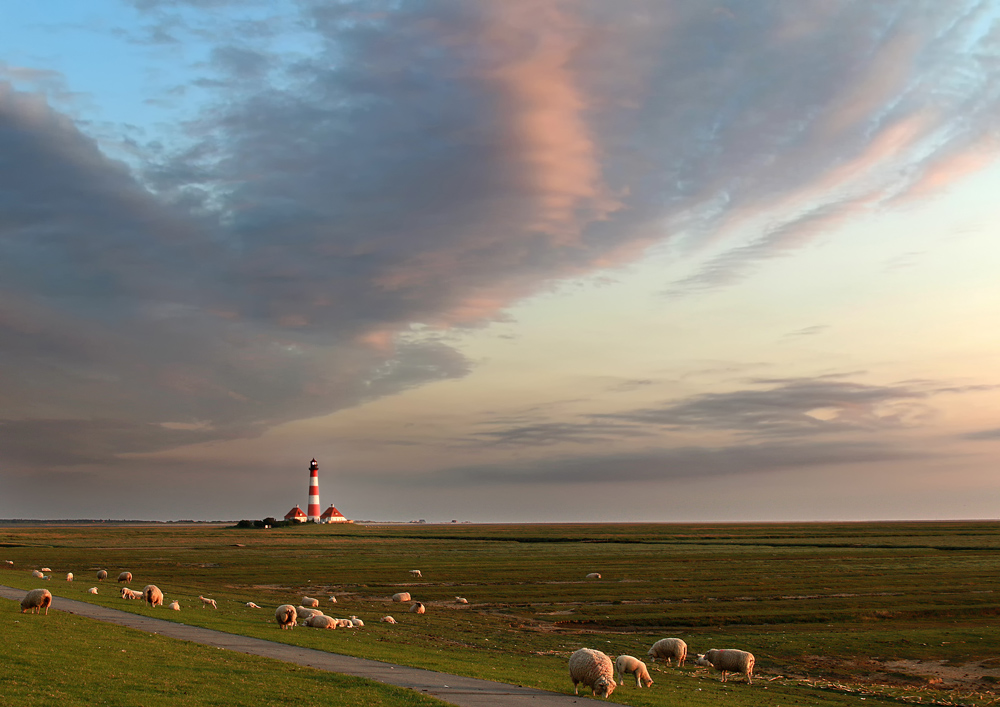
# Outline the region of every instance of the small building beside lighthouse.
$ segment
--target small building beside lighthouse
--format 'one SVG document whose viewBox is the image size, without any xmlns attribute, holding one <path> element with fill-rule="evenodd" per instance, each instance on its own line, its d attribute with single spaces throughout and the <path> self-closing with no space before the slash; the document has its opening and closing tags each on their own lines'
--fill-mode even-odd
<svg viewBox="0 0 1000 707">
<path fill-rule="evenodd" d="M 344 522 L 349 523 L 354 522 L 347 519 L 332 503 L 327 510 L 323 512 L 320 518 L 320 523 L 331 523 Z"/>
<path fill-rule="evenodd" d="M 301 523 L 305 523 L 307 519 L 306 513 L 297 505 L 284 515 L 284 520 L 289 521 L 293 521 Z"/>
</svg>

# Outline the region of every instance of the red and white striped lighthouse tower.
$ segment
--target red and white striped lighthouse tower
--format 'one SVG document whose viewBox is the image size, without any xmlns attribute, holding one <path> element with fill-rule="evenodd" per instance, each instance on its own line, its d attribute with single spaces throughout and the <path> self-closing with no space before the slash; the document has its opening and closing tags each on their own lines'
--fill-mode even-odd
<svg viewBox="0 0 1000 707">
<path fill-rule="evenodd" d="M 309 495 L 307 511 L 307 522 L 320 522 L 320 514 L 321 514 L 318 483 L 318 464 L 314 457 L 310 464 L 310 476 Z"/>
</svg>

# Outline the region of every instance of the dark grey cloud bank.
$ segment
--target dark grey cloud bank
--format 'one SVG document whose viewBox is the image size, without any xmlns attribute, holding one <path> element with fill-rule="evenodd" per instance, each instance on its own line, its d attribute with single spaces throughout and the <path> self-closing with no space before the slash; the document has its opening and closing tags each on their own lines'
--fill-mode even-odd
<svg viewBox="0 0 1000 707">
<path fill-rule="evenodd" d="M 681 287 L 688 289 L 727 283 L 754 262 L 798 248 L 865 199 L 901 200 L 995 131 L 998 88 L 990 2 L 847 2 L 824 5 L 778 2 L 579 4 L 514 3 L 298 3 L 244 17 L 245 4 L 141 0 L 133 3 L 148 24 L 135 38 L 174 62 L 178 42 L 208 47 L 195 75 L 170 95 L 202 92 L 209 101 L 164 144 L 133 143 L 133 163 L 110 160 L 84 129 L 34 95 L 0 85 L 0 461 L 19 467 L 116 463 L 119 454 L 253 435 L 282 422 L 326 413 L 423 383 L 467 374 L 472 364 L 444 342 L 406 334 L 413 323 L 452 327 L 478 326 L 500 317 L 504 307 L 559 280 L 637 257 L 647 245 L 675 236 L 694 249 L 749 213 L 813 189 L 747 245 L 724 252 Z M 771 390 L 708 396 L 662 408 L 591 419 L 582 434 L 640 435 L 639 425 L 725 427 L 757 432 L 818 429 L 797 399 L 823 397 L 789 384 Z M 581 433 L 573 425 L 487 432 L 486 437 L 530 444 Z M 864 407 L 909 391 L 841 385 L 838 398 Z M 891 175 L 830 181 L 852 161 L 892 167 Z M 880 148 L 887 134 L 911 120 L 913 132 L 890 157 Z"/>
</svg>

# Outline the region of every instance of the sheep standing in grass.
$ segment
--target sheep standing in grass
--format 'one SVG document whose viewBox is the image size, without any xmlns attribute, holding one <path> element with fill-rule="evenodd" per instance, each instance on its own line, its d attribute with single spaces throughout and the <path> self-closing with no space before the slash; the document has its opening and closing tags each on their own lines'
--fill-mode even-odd
<svg viewBox="0 0 1000 707">
<path fill-rule="evenodd" d="M 402 592 L 392 595 L 392 601 L 397 602 L 406 602 L 411 600 L 411 595 L 407 592 Z"/>
<path fill-rule="evenodd" d="M 21 601 L 21 613 L 27 613 L 30 609 L 31 613 L 38 614 L 42 608 L 47 616 L 48 609 L 52 603 L 52 596 L 48 589 L 31 589 Z"/>
<path fill-rule="evenodd" d="M 649 675 L 646 665 L 637 658 L 627 655 L 619 655 L 615 661 L 615 668 L 619 683 L 624 685 L 624 674 L 634 674 L 637 688 L 648 687 L 652 685 L 653 681 Z"/>
<path fill-rule="evenodd" d="M 411 605 L 409 610 L 411 613 L 424 614 L 425 612 L 425 607 L 421 602 L 416 602 Z"/>
<path fill-rule="evenodd" d="M 292 629 L 297 623 L 297 612 L 295 606 L 288 604 L 279 606 L 276 610 L 275 617 L 277 622 L 282 629 Z"/>
<path fill-rule="evenodd" d="M 422 575 L 421 570 L 411 570 L 409 571 L 412 577 L 417 578 L 422 578 Z"/>
<path fill-rule="evenodd" d="M 145 585 L 142 595 L 144 600 L 151 608 L 155 608 L 157 606 L 162 606 L 164 597 L 162 591 L 155 585 Z"/>
<path fill-rule="evenodd" d="M 721 682 L 726 682 L 726 676 L 727 672 L 741 673 L 745 675 L 748 683 L 752 685 L 752 674 L 756 659 L 752 653 L 736 649 L 712 649 L 703 654 L 699 654 L 696 663 L 701 666 L 712 667 L 722 672 Z"/>
<path fill-rule="evenodd" d="M 174 600 L 166 607 L 171 610 L 179 611 L 180 609 L 179 601 L 178 600 Z"/>
<path fill-rule="evenodd" d="M 217 605 L 216 600 L 204 597 L 200 595 L 198 596 L 202 603 L 202 608 L 205 608 L 207 606 L 212 606 L 213 609 L 217 609 Z"/>
<path fill-rule="evenodd" d="M 614 672 L 614 667 L 611 660 L 607 655 L 600 651 L 587 648 L 582 648 L 573 653 L 569 660 L 569 669 L 570 677 L 574 685 L 574 694 L 578 694 L 579 683 L 591 688 L 594 696 L 608 698 L 617 686 L 613 678 Z"/>
<path fill-rule="evenodd" d="M 97 572 L 97 580 L 102 581 L 106 579 L 108 575 L 107 571 L 102 569 Z"/>
<path fill-rule="evenodd" d="M 125 571 L 119 574 L 117 581 L 120 583 L 130 583 L 132 580 L 132 576 L 131 572 Z"/>
<path fill-rule="evenodd" d="M 88 589 L 88 593 L 90 594 L 94 594 L 94 595 L 98 594 L 98 591 L 97 587 L 92 587 Z"/>
<path fill-rule="evenodd" d="M 14 565 L 14 561 L 9 560 L 5 560 L 5 564 L 10 565 Z"/>
<path fill-rule="evenodd" d="M 672 660 L 676 659 L 678 667 L 683 666 L 687 655 L 687 644 L 682 639 L 676 638 L 665 638 L 656 641 L 646 654 L 651 658 L 651 662 L 655 662 L 657 658 L 665 660 L 668 665 L 672 664 Z"/>
<path fill-rule="evenodd" d="M 68 572 L 66 576 L 66 580 L 71 582 L 74 578 L 74 574 L 72 572 Z"/>
<path fill-rule="evenodd" d="M 302 606 L 311 607 L 318 607 L 320 603 L 318 599 L 304 596 L 301 602 Z"/>
</svg>

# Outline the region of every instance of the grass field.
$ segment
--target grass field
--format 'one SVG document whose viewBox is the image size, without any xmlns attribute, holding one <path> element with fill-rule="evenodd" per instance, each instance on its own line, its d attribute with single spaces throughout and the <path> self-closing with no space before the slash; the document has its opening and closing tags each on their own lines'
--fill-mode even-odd
<svg viewBox="0 0 1000 707">
<path fill-rule="evenodd" d="M 316 526 L 255 530 L 175 524 L 133 526 L 0 527 L 0 560 L 14 560 L 13 568 L 0 569 L 0 583 L 21 588 L 47 586 L 53 594 L 216 629 L 348 654 L 571 693 L 566 667 L 567 655 L 582 646 L 645 658 L 649 645 L 666 635 L 684 638 L 693 654 L 716 646 L 750 649 L 757 657 L 757 679 L 748 686 L 738 676 L 723 684 L 705 668 L 650 665 L 655 684 L 647 691 L 627 683 L 616 690 L 610 701 L 634 705 L 786 705 L 905 704 L 1000 705 L 995 687 L 1000 680 L 1000 599 L 995 591 L 1000 571 L 1000 522 L 929 523 L 702 525 L 386 525 Z M 279 630 L 272 620 L 275 605 L 298 602 L 304 594 L 322 599 L 324 613 L 364 618 L 367 627 L 358 631 Z M 135 590 L 151 582 L 182 604 L 182 611 L 151 610 L 118 597 L 115 576 L 125 568 L 133 573 Z M 427 614 L 418 617 L 388 597 L 403 590 L 427 605 Z M 98 596 L 87 594 L 98 568 L 107 569 L 112 580 L 100 584 Z M 31 578 L 31 568 L 52 567 L 51 582 Z M 219 611 L 199 608 L 198 594 L 216 598 Z M 388 613 L 400 621 L 395 627 L 377 621 Z M 65 615 L 51 614 L 46 621 L 68 623 Z M 588 572 L 601 572 L 601 580 L 584 580 Z M 412 580 L 408 570 L 421 569 L 423 578 Z M 467 597 L 470 605 L 455 604 L 455 595 Z M 65 582 L 66 571 L 75 572 L 76 582 Z M 11 602 L 8 616 L 21 617 Z M 247 600 L 267 608 L 247 609 Z"/>
</svg>

